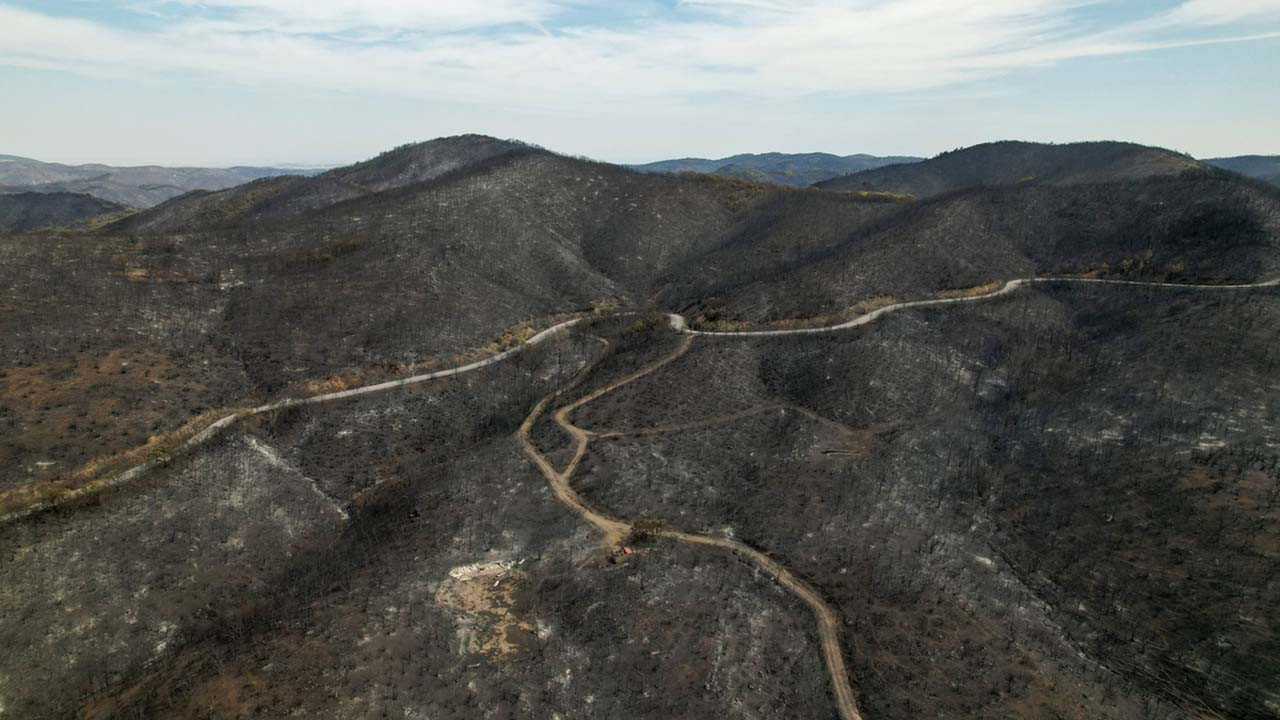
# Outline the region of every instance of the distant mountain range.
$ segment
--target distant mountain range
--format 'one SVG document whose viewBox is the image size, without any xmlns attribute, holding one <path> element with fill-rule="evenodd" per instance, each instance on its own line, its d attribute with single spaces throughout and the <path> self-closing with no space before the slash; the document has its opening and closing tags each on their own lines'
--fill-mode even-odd
<svg viewBox="0 0 1280 720">
<path fill-rule="evenodd" d="M 832 190 L 880 190 L 924 197 L 960 187 L 1023 181 L 1086 181 L 1090 174 L 1101 177 L 1107 164 L 1124 168 L 1133 178 L 1162 173 L 1172 166 L 1191 168 L 1196 161 L 1174 152 L 1125 143 L 1081 143 L 1058 145 L 1000 141 L 977 146 L 927 159 L 912 156 L 836 155 L 828 153 L 779 153 L 741 154 L 717 159 L 683 158 L 627 166 L 644 173 L 703 173 L 800 187 L 813 185 Z M 113 203 L 144 210 L 194 190 L 216 191 L 271 177 L 316 176 L 325 170 L 298 166 L 213 168 L 146 166 L 123 167 L 100 164 L 65 165 L 10 155 L 0 155 L 0 195 L 29 192 L 86 194 Z M 1200 162 L 1280 186 L 1280 156 L 1250 155 L 1207 159 Z"/>
<path fill-rule="evenodd" d="M 788 154 L 784 153 L 765 153 L 761 154 L 741 154 L 718 159 L 690 158 L 675 159 L 629 166 L 633 169 L 651 173 L 671 173 L 694 172 L 728 176 L 795 186 L 807 186 L 830 178 L 893 164 L 918 162 L 923 158 L 907 156 L 876 156 L 865 154 L 842 156 L 825 153 Z"/>
<path fill-rule="evenodd" d="M 1280 156 L 1247 155 L 1241 156 L 1204 159 L 1204 163 L 1235 172 L 1280 186 Z"/>
<path fill-rule="evenodd" d="M 192 190 L 218 190 L 270 176 L 316 174 L 317 170 L 274 167 L 246 167 L 214 168 L 144 166 L 120 167 L 98 164 L 68 165 L 9 155 L 0 155 L 0 193 L 33 192 L 63 192 L 88 194 L 107 201 L 139 208 L 148 208 Z"/>
</svg>

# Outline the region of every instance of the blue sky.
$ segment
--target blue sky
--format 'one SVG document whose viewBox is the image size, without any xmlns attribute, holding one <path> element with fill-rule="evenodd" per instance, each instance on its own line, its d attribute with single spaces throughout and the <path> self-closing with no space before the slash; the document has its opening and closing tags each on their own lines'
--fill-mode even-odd
<svg viewBox="0 0 1280 720">
<path fill-rule="evenodd" d="M 0 152 L 67 162 L 198 164 L 346 163 L 405 142 L 470 131 L 523 139 L 564 152 L 620 162 L 769 150 L 922 155 L 993 139 L 1043 140 L 1123 139 L 1175 148 L 1199 156 L 1280 152 L 1280 0 L 1172 0 L 1156 2 L 1089 2 L 1081 0 L 621 0 L 0 0 L 0 87 L 10 112 L 0 113 Z"/>
</svg>

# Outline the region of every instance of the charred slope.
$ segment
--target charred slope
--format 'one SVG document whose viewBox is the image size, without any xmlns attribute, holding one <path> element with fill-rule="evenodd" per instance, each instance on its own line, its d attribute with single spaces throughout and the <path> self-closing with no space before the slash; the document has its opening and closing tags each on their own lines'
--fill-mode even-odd
<svg viewBox="0 0 1280 720">
<path fill-rule="evenodd" d="M 0 232 L 23 232 L 51 226 L 70 226 L 100 216 L 127 211 L 128 207 L 87 195 L 63 192 L 53 193 L 26 192 L 14 194 L 0 194 Z"/>
<path fill-rule="evenodd" d="M 1252 719 L 1273 711 L 1275 573 L 1276 289 L 1229 293 L 1036 286 L 985 305 L 896 313 L 873 326 L 822 338 L 696 339 L 688 355 L 575 411 L 574 423 L 598 432 L 576 478 L 583 495 L 623 517 L 662 517 L 678 527 L 734 536 L 779 558 L 841 610 L 850 665 L 869 717 L 1172 717 L 1205 710 Z M 618 318 L 448 383 L 266 415 L 102 500 L 1 528 L 15 580 L 0 589 L 4 646 L 18 649 L 0 664 L 0 695 L 24 717 L 373 715 L 646 717 L 831 715 L 807 609 L 729 558 L 650 544 L 633 564 L 607 565 L 585 527 L 554 499 L 511 435 L 535 402 L 587 368 L 605 334 L 614 350 L 582 377 L 581 391 L 602 387 L 665 354 L 673 338 L 642 318 Z M 509 325 L 610 300 L 631 305 L 696 303 L 714 292 L 742 318 L 812 315 L 878 293 L 909 297 L 1042 271 L 1181 280 L 1253 279 L 1276 271 L 1277 191 L 1227 174 L 1190 174 L 1127 183 L 970 189 L 919 202 L 774 187 L 724 178 L 650 176 L 525 148 L 463 163 L 439 175 L 396 154 L 363 171 L 385 189 L 336 200 L 304 180 L 317 207 L 268 219 L 270 202 L 208 222 L 174 211 L 175 232 L 0 238 L 3 466 L 48 473 L 138 443 L 208 409 L 365 383 L 370 372 L 401 373 L 411 361 L 482 345 Z M 555 427 L 535 427 L 530 435 L 556 463 L 567 460 Z"/>
<path fill-rule="evenodd" d="M 907 194 L 923 198 L 963 188 L 1035 181 L 1053 184 L 1082 183 L 1133 180 L 1155 176 L 1176 174 L 1203 167 L 1192 158 L 1166 150 L 1121 142 L 1091 142 L 1056 145 L 1010 141 L 978 145 L 945 153 L 922 162 L 864 171 L 818 183 L 818 187 L 829 190 L 882 191 Z"/>
</svg>

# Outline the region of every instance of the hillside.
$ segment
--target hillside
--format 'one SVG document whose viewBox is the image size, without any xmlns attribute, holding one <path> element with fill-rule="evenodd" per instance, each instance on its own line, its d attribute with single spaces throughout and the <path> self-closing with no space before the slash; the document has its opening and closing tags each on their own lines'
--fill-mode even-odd
<svg viewBox="0 0 1280 720">
<path fill-rule="evenodd" d="M 11 232 L 24 232 L 52 226 L 71 226 L 96 218 L 127 212 L 129 208 L 88 195 L 62 192 L 54 193 L 29 193 L 0 194 L 0 233 Z"/>
<path fill-rule="evenodd" d="M 64 192 L 88 194 L 107 201 L 140 208 L 151 207 L 178 195 L 195 190 L 217 190 L 272 176 L 306 174 L 311 172 L 292 169 L 251 167 L 207 168 L 145 166 L 119 167 L 100 164 L 66 165 L 0 154 L 0 193 L 33 192 L 55 193 Z"/>
<path fill-rule="evenodd" d="M 892 164 L 915 162 L 921 158 L 898 156 L 879 157 L 865 154 L 842 156 L 825 153 L 788 154 L 784 153 L 766 153 L 762 154 L 742 154 L 718 159 L 688 158 L 661 161 L 629 166 L 637 171 L 673 174 L 687 172 L 707 173 L 801 187 L 842 175 Z"/>
<path fill-rule="evenodd" d="M 1203 159 L 1204 163 L 1280 186 L 1280 156 L 1247 155 L 1243 156 Z"/>
<path fill-rule="evenodd" d="M 1280 454 L 1275 450 L 1280 284 L 1254 284 L 1280 277 L 1280 190 L 1219 170 L 1163 172 L 1161 151 L 1096 152 L 1044 182 L 981 183 L 928 197 L 797 188 L 716 175 L 643 173 L 468 134 L 399 148 L 347 168 L 180 196 L 101 229 L 0 235 L 0 546 L 9 548 L 0 599 L 0 697 L 5 712 L 24 718 L 428 717 L 747 718 L 1271 718 L 1276 706 Z M 810 328 L 864 322 L 824 333 L 740 337 L 705 332 Z M 1040 160 L 986 173 L 1011 177 Z M 945 305 L 901 305 L 934 298 L 966 299 Z M 1041 275 L 1060 281 L 1003 285 Z"/>
<path fill-rule="evenodd" d="M 859 172 L 818 183 L 818 187 L 829 190 L 880 191 L 907 194 L 923 198 L 965 188 L 1027 182 L 1063 184 L 1133 180 L 1199 169 L 1201 165 L 1189 157 L 1165 150 L 1128 143 L 1110 142 L 1089 142 L 1057 145 L 1008 141 L 978 145 L 945 153 L 923 162 L 891 166 Z"/>
</svg>

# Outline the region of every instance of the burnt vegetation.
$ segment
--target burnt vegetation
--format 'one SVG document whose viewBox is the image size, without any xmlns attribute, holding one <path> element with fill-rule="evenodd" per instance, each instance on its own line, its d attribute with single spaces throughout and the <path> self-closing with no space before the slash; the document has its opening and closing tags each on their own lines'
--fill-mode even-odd
<svg viewBox="0 0 1280 720">
<path fill-rule="evenodd" d="M 561 471 L 575 452 L 553 411 L 670 356 L 682 343 L 666 312 L 706 328 L 794 327 L 843 320 L 904 299 L 977 296 L 1012 278 L 1054 275 L 1216 285 L 1260 281 L 1280 273 L 1280 190 L 1155 149 L 1115 144 L 1052 147 L 997 143 L 910 166 L 876 173 L 899 182 L 834 191 L 715 176 L 643 174 L 490 137 L 464 136 L 403 147 L 349 168 L 186 195 L 104 226 L 0 235 L 0 504 L 36 484 L 68 489 L 138 461 L 164 461 L 135 482 L 1 526 L 0 717 L 834 717 L 812 613 L 794 596 L 733 554 L 675 543 L 670 530 L 734 538 L 781 562 L 835 607 L 865 717 L 1269 718 L 1278 714 L 1280 525 L 1280 289 L 1200 290 L 1040 283 L 990 301 L 892 313 L 869 325 L 823 336 L 697 339 L 669 363 L 574 410 L 572 423 L 593 435 L 572 482 L 588 504 L 629 523 L 636 551 L 621 563 L 555 495 L 521 450 L 516 429 L 549 397 L 528 438 Z M 584 318 L 573 330 L 475 372 L 378 394 L 254 415 L 192 453 L 175 453 L 184 429 L 279 398 L 315 395 L 476 361 L 571 316 Z"/>
</svg>

